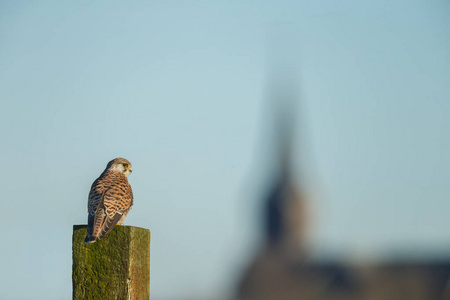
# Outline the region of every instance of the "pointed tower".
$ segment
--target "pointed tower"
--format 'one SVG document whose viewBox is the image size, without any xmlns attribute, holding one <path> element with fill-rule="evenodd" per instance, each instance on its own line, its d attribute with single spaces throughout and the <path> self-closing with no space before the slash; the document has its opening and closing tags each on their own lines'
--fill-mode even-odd
<svg viewBox="0 0 450 300">
<path fill-rule="evenodd" d="M 286 300 L 295 299 L 300 295 L 310 298 L 309 291 L 316 290 L 308 287 L 316 283 L 306 280 L 298 280 L 297 268 L 307 263 L 305 245 L 306 219 L 305 202 L 294 167 L 294 134 L 296 126 L 296 112 L 298 99 L 294 90 L 295 85 L 290 77 L 278 76 L 272 83 L 270 98 L 275 114 L 275 133 L 272 139 L 274 148 L 274 164 L 266 195 L 262 200 L 263 211 L 262 220 L 264 241 L 244 275 L 238 289 L 236 298 L 249 300 L 280 299 Z"/>
<path fill-rule="evenodd" d="M 276 129 L 275 144 L 276 146 L 275 157 L 276 162 L 273 173 L 273 181 L 269 185 L 269 189 L 264 204 L 264 212 L 263 217 L 264 227 L 265 247 L 269 249 L 283 253 L 293 259 L 298 259 L 300 254 L 304 253 L 305 243 L 306 223 L 305 201 L 300 188 L 293 163 L 293 155 L 296 109 L 294 93 L 286 94 L 280 93 L 284 98 L 279 98 L 277 104 Z"/>
</svg>

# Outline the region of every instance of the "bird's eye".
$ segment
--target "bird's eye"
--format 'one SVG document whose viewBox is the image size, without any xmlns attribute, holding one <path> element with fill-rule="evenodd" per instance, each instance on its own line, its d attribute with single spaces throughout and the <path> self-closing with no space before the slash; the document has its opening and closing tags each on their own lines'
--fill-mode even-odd
<svg viewBox="0 0 450 300">
<path fill-rule="evenodd" d="M 128 164 L 124 163 L 123 166 L 126 168 L 128 168 Z"/>
</svg>

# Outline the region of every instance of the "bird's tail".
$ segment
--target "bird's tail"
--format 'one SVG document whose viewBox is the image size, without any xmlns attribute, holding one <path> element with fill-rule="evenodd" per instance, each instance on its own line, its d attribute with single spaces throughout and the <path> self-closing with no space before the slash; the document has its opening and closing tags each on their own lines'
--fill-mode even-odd
<svg viewBox="0 0 450 300">
<path fill-rule="evenodd" d="M 88 220 L 87 233 L 84 242 L 85 244 L 92 243 L 96 241 L 96 237 L 91 234 L 93 234 L 94 220 L 95 220 L 94 215 L 88 214 Z"/>
<path fill-rule="evenodd" d="M 94 236 L 90 236 L 89 234 L 87 235 L 86 236 L 86 237 L 84 241 L 85 244 L 93 243 L 98 239 Z"/>
</svg>

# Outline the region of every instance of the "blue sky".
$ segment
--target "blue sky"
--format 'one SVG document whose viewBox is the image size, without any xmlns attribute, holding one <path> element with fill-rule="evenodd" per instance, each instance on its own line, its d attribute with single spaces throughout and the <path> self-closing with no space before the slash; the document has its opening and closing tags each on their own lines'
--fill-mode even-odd
<svg viewBox="0 0 450 300">
<path fill-rule="evenodd" d="M 432 257 L 450 245 L 449 157 L 450 149 L 450 3 L 446 1 L 345 1 L 224 1 L 107 3 L 103 2 L 75 3 L 37 2 L 0 4 L 0 105 L 1 161 L 6 171 L 0 173 L 3 194 L 0 203 L 3 210 L 0 249 L 1 281 L 0 299 L 67 299 L 71 297 L 71 225 L 86 223 L 86 202 L 90 185 L 113 157 L 124 156 L 134 164 L 130 179 L 136 202 L 125 223 L 152 229 L 151 278 L 152 299 L 165 299 L 183 296 L 207 297 L 228 292 L 258 240 L 258 201 L 271 157 L 270 107 L 266 102 L 268 66 L 273 28 L 289 28 L 287 48 L 294 65 L 300 65 L 298 79 L 302 128 L 297 131 L 308 185 L 313 215 L 310 238 L 312 252 L 324 257 L 385 258 L 397 250 L 413 256 Z"/>
</svg>

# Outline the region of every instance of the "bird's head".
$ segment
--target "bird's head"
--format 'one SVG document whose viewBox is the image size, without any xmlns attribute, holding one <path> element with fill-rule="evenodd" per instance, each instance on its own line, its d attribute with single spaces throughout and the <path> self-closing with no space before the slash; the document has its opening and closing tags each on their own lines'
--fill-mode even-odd
<svg viewBox="0 0 450 300">
<path fill-rule="evenodd" d="M 126 159 L 122 158 L 116 158 L 112 160 L 107 164 L 106 170 L 110 170 L 122 173 L 127 177 L 132 171 L 132 167 L 130 162 Z"/>
</svg>

